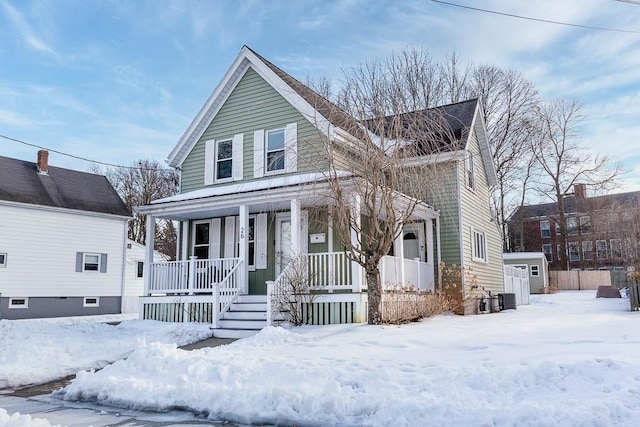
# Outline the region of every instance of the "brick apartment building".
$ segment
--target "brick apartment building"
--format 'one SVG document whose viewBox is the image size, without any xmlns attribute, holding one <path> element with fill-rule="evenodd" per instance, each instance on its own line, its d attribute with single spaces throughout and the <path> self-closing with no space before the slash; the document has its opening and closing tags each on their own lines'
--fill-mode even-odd
<svg viewBox="0 0 640 427">
<path fill-rule="evenodd" d="M 546 256 L 553 271 L 561 269 L 560 258 L 562 251 L 566 251 L 570 270 L 601 270 L 626 271 L 628 266 L 633 266 L 638 262 L 640 237 L 640 191 L 591 197 L 587 196 L 585 184 L 576 184 L 572 195 L 565 198 L 564 203 L 568 239 L 566 248 L 561 246 L 560 229 L 557 218 L 558 212 L 557 205 L 553 203 L 523 206 L 518 207 L 509 219 L 509 234 L 512 251 L 517 252 L 528 251 L 535 252 L 542 251 Z"/>
</svg>

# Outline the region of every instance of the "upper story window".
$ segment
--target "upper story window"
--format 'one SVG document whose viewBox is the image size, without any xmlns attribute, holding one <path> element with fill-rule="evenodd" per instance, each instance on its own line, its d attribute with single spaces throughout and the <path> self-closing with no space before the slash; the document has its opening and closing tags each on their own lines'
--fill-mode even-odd
<svg viewBox="0 0 640 427">
<path fill-rule="evenodd" d="M 550 229 L 550 221 L 548 220 L 544 220 L 540 221 L 540 227 L 541 237 L 544 238 L 548 238 L 551 236 Z"/>
<path fill-rule="evenodd" d="M 466 182 L 467 187 L 471 188 L 472 190 L 475 189 L 474 161 L 474 157 L 473 153 L 467 153 L 465 160 Z"/>
<path fill-rule="evenodd" d="M 580 229 L 582 234 L 587 234 L 590 232 L 591 224 L 590 217 L 588 216 L 581 216 L 580 219 Z"/>
<path fill-rule="evenodd" d="M 273 130 L 266 132 L 266 166 L 265 170 L 268 172 L 281 171 L 285 171 L 285 128 Z"/>
<path fill-rule="evenodd" d="M 578 233 L 578 218 L 576 217 L 571 217 L 567 218 L 567 229 L 568 235 L 577 235 Z"/>
<path fill-rule="evenodd" d="M 596 249 L 597 259 L 601 260 L 602 259 L 607 259 L 607 254 L 608 256 L 607 249 L 607 241 L 605 240 L 597 240 L 596 243 Z"/>
<path fill-rule="evenodd" d="M 570 242 L 568 243 L 569 249 L 569 260 L 573 262 L 574 261 L 580 261 L 579 243 L 577 242 Z"/>
<path fill-rule="evenodd" d="M 487 262 L 488 258 L 487 257 L 486 234 L 483 232 L 473 230 L 472 235 L 472 257 L 474 261 Z"/>
<path fill-rule="evenodd" d="M 610 239 L 610 244 L 611 258 L 622 258 L 623 253 L 622 250 L 622 243 L 620 239 Z"/>
<path fill-rule="evenodd" d="M 215 180 L 222 180 L 232 178 L 233 164 L 233 145 L 232 140 L 224 140 L 216 142 L 216 147 Z"/>
<path fill-rule="evenodd" d="M 582 249 L 583 259 L 586 260 L 592 260 L 593 258 L 593 242 L 591 241 L 583 241 L 582 244 Z"/>
<path fill-rule="evenodd" d="M 552 248 L 551 244 L 543 244 L 542 246 L 542 250 L 545 256 L 550 263 L 552 260 Z"/>
</svg>

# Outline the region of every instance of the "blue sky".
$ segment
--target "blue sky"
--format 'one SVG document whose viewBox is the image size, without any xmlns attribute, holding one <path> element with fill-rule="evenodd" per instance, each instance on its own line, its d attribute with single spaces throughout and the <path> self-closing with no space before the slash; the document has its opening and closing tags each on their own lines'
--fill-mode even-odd
<svg viewBox="0 0 640 427">
<path fill-rule="evenodd" d="M 584 141 L 592 151 L 622 161 L 629 171 L 620 190 L 640 190 L 640 34 L 599 31 L 516 19 L 452 7 L 425 0 L 407 1 L 344 0 L 340 1 L 188 1 L 76 0 L 37 1 L 0 0 L 0 134 L 99 161 L 128 165 L 141 158 L 164 160 L 245 43 L 297 78 L 325 76 L 338 81 L 342 69 L 368 59 L 386 57 L 390 52 L 410 46 L 424 46 L 437 58 L 454 49 L 463 60 L 518 69 L 535 84 L 544 97 L 578 97 L 583 103 L 588 117 L 584 127 Z M 514 14 L 584 25 L 640 31 L 640 5 L 611 0 L 539 0 L 534 2 L 505 0 L 452 0 L 457 3 Z M 0 139 L 0 155 L 34 160 L 36 149 Z M 84 170 L 90 167 L 88 163 L 52 153 L 50 164 Z"/>
</svg>

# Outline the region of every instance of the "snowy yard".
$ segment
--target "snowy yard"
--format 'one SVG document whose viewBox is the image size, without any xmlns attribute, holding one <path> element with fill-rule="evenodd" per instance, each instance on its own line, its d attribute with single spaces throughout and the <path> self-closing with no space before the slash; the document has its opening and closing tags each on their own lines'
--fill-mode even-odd
<svg viewBox="0 0 640 427">
<path fill-rule="evenodd" d="M 85 351 L 81 342 L 90 338 L 108 348 L 136 328 L 147 337 L 143 342 L 132 342 L 112 352 L 114 357 L 136 347 L 129 357 L 94 373 L 81 373 L 58 397 L 69 400 L 81 400 L 136 409 L 163 410 L 180 408 L 235 422 L 314 425 L 473 426 L 511 425 L 526 426 L 636 426 L 640 417 L 640 313 L 629 313 L 628 300 L 596 299 L 594 290 L 532 297 L 532 305 L 496 314 L 477 316 L 443 316 L 409 325 L 393 326 L 342 325 L 300 328 L 290 331 L 271 327 L 254 337 L 225 346 L 188 352 L 177 349 L 168 332 L 158 333 L 165 339 L 153 339 L 148 328 L 139 326 L 139 322 L 125 322 L 118 334 L 109 329 L 94 329 L 82 333 L 69 326 L 67 344 L 51 339 L 39 354 L 53 365 L 67 364 L 47 355 L 68 353 L 64 360 L 75 360 L 73 353 Z M 25 357 L 40 350 L 14 337 L 14 350 Z M 14 376 L 28 370 L 9 356 Z M 90 365 L 90 355 L 82 353 L 86 361 L 75 366 Z M 99 366 L 102 356 L 96 356 L 92 363 Z M 175 331 L 175 339 L 186 333 Z"/>
</svg>

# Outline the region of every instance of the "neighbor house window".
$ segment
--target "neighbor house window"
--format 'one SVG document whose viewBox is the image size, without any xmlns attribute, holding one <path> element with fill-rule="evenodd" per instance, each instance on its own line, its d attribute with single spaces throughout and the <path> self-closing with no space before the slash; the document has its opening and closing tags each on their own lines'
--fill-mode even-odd
<svg viewBox="0 0 640 427">
<path fill-rule="evenodd" d="M 617 259 L 622 258 L 622 243 L 620 239 L 610 239 L 610 244 L 611 258 L 615 258 Z"/>
<path fill-rule="evenodd" d="M 593 258 L 593 242 L 591 241 L 583 241 L 582 244 L 583 260 L 587 261 L 588 260 L 592 260 Z"/>
<path fill-rule="evenodd" d="M 467 153 L 467 155 L 465 158 L 466 183 L 469 188 L 474 189 L 475 187 L 474 164 L 474 158 L 473 153 Z"/>
<path fill-rule="evenodd" d="M 0 268 L 5 267 L 6 267 L 7 263 L 7 254 L 5 253 L 0 253 Z"/>
<path fill-rule="evenodd" d="M 550 221 L 548 220 L 542 220 L 544 221 L 540 221 L 540 227 L 541 237 L 544 238 L 548 238 L 551 236 L 550 229 Z"/>
<path fill-rule="evenodd" d="M 272 130 L 266 132 L 266 172 L 281 171 L 285 171 L 285 131 L 283 127 L 282 129 Z"/>
<path fill-rule="evenodd" d="M 476 261 L 487 262 L 486 233 L 477 231 L 474 230 L 472 234 L 473 240 L 472 250 L 473 252 L 473 260 Z"/>
<path fill-rule="evenodd" d="M 530 265 L 530 275 L 533 277 L 539 277 L 540 273 L 539 272 L 539 266 L 537 265 Z"/>
<path fill-rule="evenodd" d="M 597 240 L 596 245 L 597 259 L 600 260 L 607 259 L 607 241 L 605 240 Z"/>
<path fill-rule="evenodd" d="M 139 261 L 138 263 L 137 261 L 137 267 L 136 276 L 137 278 L 141 278 L 143 277 L 144 267 L 144 262 Z"/>
<path fill-rule="evenodd" d="M 83 303 L 83 307 L 99 307 L 99 297 L 84 297 Z"/>
<path fill-rule="evenodd" d="M 233 169 L 232 165 L 233 145 L 232 140 L 216 141 L 215 168 L 215 174 L 216 180 L 232 179 L 232 173 Z"/>
<path fill-rule="evenodd" d="M 555 231 L 557 236 L 561 235 L 561 228 L 558 222 L 555 222 Z"/>
<path fill-rule="evenodd" d="M 580 261 L 579 244 L 578 242 L 571 242 L 568 244 L 569 250 L 569 260 L 572 261 Z"/>
<path fill-rule="evenodd" d="M 571 218 L 567 218 L 567 229 L 568 235 L 577 235 L 578 233 L 578 218 L 576 217 L 569 217 Z"/>
<path fill-rule="evenodd" d="M 10 298 L 9 301 L 9 308 L 28 308 L 28 298 Z"/>
<path fill-rule="evenodd" d="M 580 229 L 582 234 L 588 234 L 590 231 L 591 226 L 590 217 L 588 216 L 581 216 L 580 219 Z"/>
<path fill-rule="evenodd" d="M 551 244 L 543 244 L 542 247 L 542 251 L 546 257 L 549 262 L 553 261 L 552 260 L 552 248 Z"/>
<path fill-rule="evenodd" d="M 633 245 L 631 239 L 627 238 L 626 240 L 625 238 L 625 249 L 626 257 L 629 258 L 634 258 L 635 256 L 635 250 Z"/>
<path fill-rule="evenodd" d="M 100 254 L 84 253 L 83 256 L 83 271 L 100 271 L 100 261 L 101 257 Z"/>
</svg>

